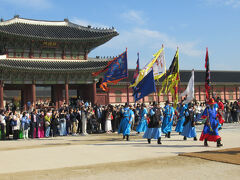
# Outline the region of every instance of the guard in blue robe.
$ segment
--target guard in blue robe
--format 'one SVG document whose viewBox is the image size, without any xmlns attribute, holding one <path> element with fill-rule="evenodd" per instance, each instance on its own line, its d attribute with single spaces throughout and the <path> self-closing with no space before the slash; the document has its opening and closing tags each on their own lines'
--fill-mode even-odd
<svg viewBox="0 0 240 180">
<path fill-rule="evenodd" d="M 183 130 L 183 125 L 185 121 L 185 110 L 187 109 L 187 105 L 183 104 L 181 104 L 179 111 L 179 116 L 175 130 L 177 132 L 178 132 L 180 135 Z"/>
<path fill-rule="evenodd" d="M 125 135 L 127 137 L 126 140 L 129 141 L 129 137 L 131 130 L 132 118 L 133 120 L 134 113 L 128 106 L 126 103 L 125 106 L 123 110 L 123 117 L 120 123 L 120 124 L 118 132 L 119 134 L 122 133 L 123 135 L 123 139 L 125 139 Z"/>
<path fill-rule="evenodd" d="M 140 113 L 140 121 L 136 129 L 136 131 L 139 135 L 140 132 L 145 132 L 147 128 L 147 115 L 148 113 L 145 105 L 143 103 L 142 106 Z"/>
<path fill-rule="evenodd" d="M 170 136 L 172 129 L 173 121 L 174 113 L 174 109 L 173 107 L 169 105 L 169 101 L 166 101 L 166 104 L 164 108 L 164 117 L 162 127 L 162 132 L 166 135 L 164 136 L 170 138 Z"/>
<path fill-rule="evenodd" d="M 159 106 L 158 106 L 154 104 L 154 106 L 151 110 L 150 108 L 150 121 L 148 125 L 147 129 L 143 136 L 144 139 L 145 137 L 150 145 L 151 141 L 152 138 L 157 139 L 158 144 L 162 144 L 161 141 L 161 124 L 162 118 L 161 120 L 162 114 L 162 113 Z"/>
<path fill-rule="evenodd" d="M 183 130 L 181 134 L 181 135 L 185 137 L 182 139 L 187 140 L 187 138 L 194 138 L 195 141 L 197 141 L 197 137 L 195 125 L 195 117 L 196 115 L 193 108 L 194 108 L 194 105 L 191 103 L 189 103 L 188 106 L 187 110 L 186 108 L 184 115 L 185 113 L 185 121 L 183 125 Z"/>
<path fill-rule="evenodd" d="M 206 119 L 202 133 L 200 139 L 200 141 L 204 141 L 204 146 L 208 146 L 207 140 L 208 141 L 212 141 L 217 142 L 217 147 L 223 146 L 223 144 L 221 142 L 221 137 L 219 136 L 218 129 L 219 122 L 217 118 L 217 112 L 214 106 L 215 102 L 216 103 L 213 98 L 210 98 L 208 102 L 206 103 L 210 106 L 206 107 L 206 108 L 203 113 L 202 116 L 203 119 Z"/>
</svg>

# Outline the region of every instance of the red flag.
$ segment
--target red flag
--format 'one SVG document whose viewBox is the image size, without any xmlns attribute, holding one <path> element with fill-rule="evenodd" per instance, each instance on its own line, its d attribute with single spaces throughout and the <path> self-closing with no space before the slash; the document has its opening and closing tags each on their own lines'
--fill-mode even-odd
<svg viewBox="0 0 240 180">
<path fill-rule="evenodd" d="M 209 93 L 210 89 L 210 72 L 209 63 L 208 48 L 206 48 L 206 52 L 205 63 L 206 72 L 205 79 L 205 87 L 206 95 L 206 99 L 209 100 L 210 96 L 209 94 L 211 93 Z"/>
</svg>

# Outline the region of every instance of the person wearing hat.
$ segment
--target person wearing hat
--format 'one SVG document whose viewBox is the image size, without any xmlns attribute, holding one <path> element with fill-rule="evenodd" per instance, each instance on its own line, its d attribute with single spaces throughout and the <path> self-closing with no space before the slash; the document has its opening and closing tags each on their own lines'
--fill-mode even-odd
<svg viewBox="0 0 240 180">
<path fill-rule="evenodd" d="M 183 130 L 181 134 L 183 137 L 184 135 L 184 140 L 187 140 L 187 138 L 194 138 L 194 141 L 197 141 L 197 136 L 195 126 L 195 120 L 194 122 L 196 115 L 194 110 L 194 106 L 193 103 L 189 103 L 187 109 L 186 109 L 184 114 L 185 116 L 185 121 L 183 125 Z"/>
<path fill-rule="evenodd" d="M 167 100 L 165 104 L 164 111 L 164 117 L 162 125 L 162 131 L 165 135 L 165 137 L 170 138 L 170 136 L 172 129 L 173 121 L 174 113 L 174 109 L 173 107 L 169 105 L 169 101 Z"/>
<path fill-rule="evenodd" d="M 140 121 L 136 129 L 136 131 L 139 135 L 140 132 L 145 132 L 147 128 L 147 116 L 148 112 L 147 111 L 145 103 L 144 105 L 143 103 L 141 108 L 140 115 Z"/>
<path fill-rule="evenodd" d="M 126 136 L 127 137 L 126 140 L 129 141 L 129 136 L 131 131 L 131 127 L 132 121 L 134 115 L 133 111 L 129 108 L 128 103 L 126 103 L 124 108 L 123 111 L 123 117 L 120 123 L 118 132 L 119 134 L 121 133 L 123 134 L 123 138 L 124 140 Z"/>
<path fill-rule="evenodd" d="M 208 107 L 206 107 L 202 115 L 202 118 L 205 119 L 206 119 L 202 133 L 200 137 L 200 141 L 204 141 L 204 146 L 208 146 L 208 141 L 218 142 L 217 143 L 217 147 L 223 146 L 223 144 L 221 144 L 221 137 L 219 136 L 218 129 L 218 125 L 219 123 L 217 117 L 217 112 L 214 106 L 216 103 L 213 98 L 210 98 L 208 102 L 207 101 Z"/>
<path fill-rule="evenodd" d="M 179 112 L 179 116 L 175 130 L 175 131 L 179 133 L 179 136 L 183 130 L 183 125 L 185 121 L 185 112 L 188 106 L 183 102 L 180 104 Z"/>
<path fill-rule="evenodd" d="M 148 125 L 147 129 L 142 137 L 147 139 L 149 144 L 151 143 L 151 140 L 152 138 L 157 139 L 157 143 L 159 144 L 163 144 L 161 142 L 161 127 L 162 117 L 162 113 L 159 105 L 158 105 L 154 103 L 153 106 L 154 107 L 150 109 L 150 121 Z"/>
</svg>

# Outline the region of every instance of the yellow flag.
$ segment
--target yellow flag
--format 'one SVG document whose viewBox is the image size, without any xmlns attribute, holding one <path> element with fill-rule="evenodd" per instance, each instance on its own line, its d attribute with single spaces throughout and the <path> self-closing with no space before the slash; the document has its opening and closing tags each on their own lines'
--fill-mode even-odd
<svg viewBox="0 0 240 180">
<path fill-rule="evenodd" d="M 134 84 L 133 84 L 128 87 L 133 87 L 137 86 L 137 85 L 150 71 L 150 70 L 153 66 L 153 65 L 156 61 L 160 55 L 163 50 L 163 48 L 161 48 L 158 52 L 154 54 L 154 58 L 146 65 L 145 66 L 142 70 L 140 70 L 139 74 L 136 79 Z"/>
<path fill-rule="evenodd" d="M 176 108 L 178 101 L 178 82 L 180 81 L 179 66 L 179 51 L 177 48 L 177 51 L 171 64 L 168 71 L 166 72 L 166 76 L 163 82 L 162 83 L 162 87 L 160 91 L 159 92 L 159 97 L 162 91 L 163 92 L 166 94 L 170 91 L 172 96 L 174 100 L 174 107 Z M 169 83 L 170 81 L 170 85 Z"/>
</svg>

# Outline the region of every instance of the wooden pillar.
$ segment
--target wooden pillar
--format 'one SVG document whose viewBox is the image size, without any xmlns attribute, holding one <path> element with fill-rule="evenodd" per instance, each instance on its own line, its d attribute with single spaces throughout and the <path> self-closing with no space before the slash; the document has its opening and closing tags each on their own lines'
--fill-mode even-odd
<svg viewBox="0 0 240 180">
<path fill-rule="evenodd" d="M 110 86 L 109 89 L 107 93 L 107 104 L 106 102 L 107 106 L 110 102 Z"/>
<path fill-rule="evenodd" d="M 58 91 L 58 108 L 60 108 L 60 107 L 63 103 L 63 96 L 62 89 L 63 89 L 62 85 L 58 85 L 58 89 L 57 87 Z"/>
<path fill-rule="evenodd" d="M 69 86 L 68 82 L 65 82 L 65 102 L 68 106 L 69 104 Z"/>
<path fill-rule="evenodd" d="M 238 93 L 237 86 L 235 87 L 236 95 L 236 101 L 238 98 Z"/>
<path fill-rule="evenodd" d="M 31 87 L 32 93 L 31 91 L 32 98 L 32 102 L 31 100 L 33 108 L 36 108 L 36 86 L 34 81 L 31 86 L 33 87 Z"/>
<path fill-rule="evenodd" d="M 77 98 L 81 98 L 81 90 L 77 89 Z"/>
<path fill-rule="evenodd" d="M 3 105 L 4 101 L 3 90 L 3 85 L 4 87 L 3 82 L 4 81 L 0 81 L 0 109 L 4 109 L 4 103 Z"/>
<path fill-rule="evenodd" d="M 214 96 L 213 85 L 212 87 L 211 85 L 211 89 L 212 99 Z M 209 93 L 209 95 L 210 95 L 210 94 Z"/>
<path fill-rule="evenodd" d="M 160 103 L 159 88 L 158 84 L 157 86 L 156 84 L 157 88 L 157 93 L 156 91 L 157 99 L 157 103 Z"/>
<path fill-rule="evenodd" d="M 62 51 L 62 59 L 65 59 L 66 58 L 65 47 Z"/>
<path fill-rule="evenodd" d="M 224 84 L 224 100 L 226 100 L 226 86 Z"/>
<path fill-rule="evenodd" d="M 129 105 L 129 85 L 127 83 L 126 87 L 127 93 L 127 102 Z"/>
<path fill-rule="evenodd" d="M 201 101 L 201 86 L 199 84 L 199 101 Z"/>
<path fill-rule="evenodd" d="M 52 85 L 51 94 L 52 97 L 51 97 L 53 101 L 54 105 L 55 103 L 55 108 L 58 108 L 58 103 L 59 105 L 58 100 L 58 89 L 57 85 Z"/>
<path fill-rule="evenodd" d="M 55 104 L 54 90 L 54 86 L 52 84 L 51 86 L 51 102 Z"/>
<path fill-rule="evenodd" d="M 22 112 L 24 109 L 24 91 L 25 90 L 21 89 L 21 106 L 20 104 L 21 108 L 20 108 Z"/>
<path fill-rule="evenodd" d="M 26 84 L 23 90 L 23 110 L 26 111 L 27 109 L 27 89 Z"/>
<path fill-rule="evenodd" d="M 92 89 L 93 94 L 92 95 L 92 105 L 95 105 L 96 103 L 96 82 L 97 81 L 93 80 Z"/>
<path fill-rule="evenodd" d="M 86 51 L 84 54 L 84 60 L 87 60 L 88 58 L 88 53 Z"/>
</svg>

